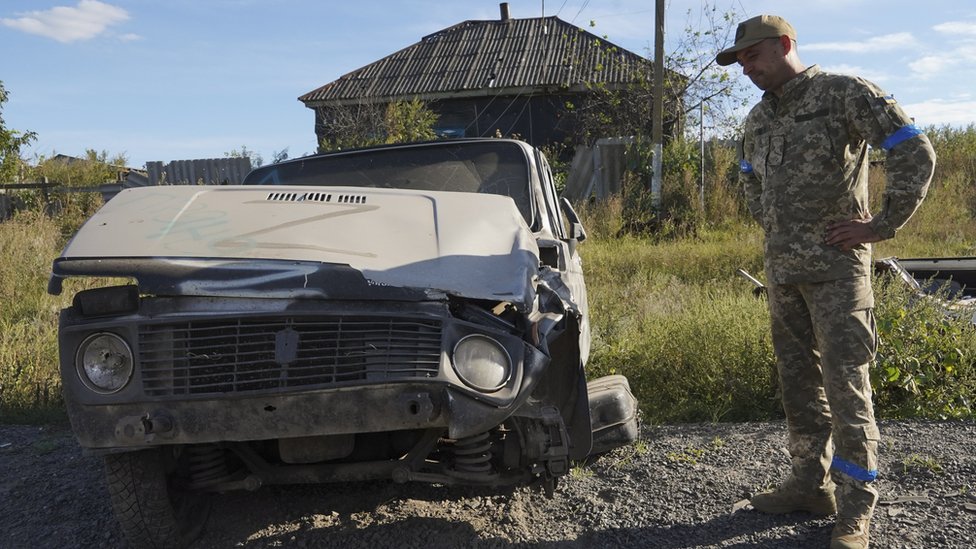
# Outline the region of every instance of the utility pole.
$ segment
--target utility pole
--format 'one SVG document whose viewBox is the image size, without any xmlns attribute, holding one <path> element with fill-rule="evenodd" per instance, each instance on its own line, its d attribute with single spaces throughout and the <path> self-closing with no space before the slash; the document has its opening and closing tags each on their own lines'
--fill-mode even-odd
<svg viewBox="0 0 976 549">
<path fill-rule="evenodd" d="M 652 142 L 653 148 L 651 193 L 652 205 L 658 212 L 661 208 L 662 183 L 663 129 L 663 96 L 664 56 L 663 50 L 664 44 L 664 0 L 656 0 L 655 21 L 655 51 L 653 93 L 652 124 Z"/>
<path fill-rule="evenodd" d="M 705 105 L 704 99 L 700 104 L 700 155 L 700 203 L 702 211 L 704 213 L 705 205 L 705 152 L 704 129 Z"/>
</svg>

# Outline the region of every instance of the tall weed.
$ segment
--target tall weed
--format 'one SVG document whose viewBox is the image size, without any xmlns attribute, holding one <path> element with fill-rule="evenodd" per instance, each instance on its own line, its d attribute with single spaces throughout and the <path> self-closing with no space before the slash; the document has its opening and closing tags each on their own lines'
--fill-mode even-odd
<svg viewBox="0 0 976 549">
<path fill-rule="evenodd" d="M 976 255 L 976 191 L 973 180 L 967 179 L 963 171 L 953 171 L 945 174 L 941 179 L 933 180 L 927 197 L 915 214 L 893 239 L 875 245 L 875 255 L 880 257 L 893 256 L 905 258 L 910 257 L 946 257 Z M 884 174 L 879 171 L 871 176 L 881 178 Z M 878 189 L 874 194 L 880 200 L 881 193 Z"/>
<path fill-rule="evenodd" d="M 61 394 L 61 384 L 58 363 L 57 322 L 45 318 L 34 321 L 9 322 L 0 318 L 0 422 L 49 420 L 63 417 L 63 404 Z"/>
<path fill-rule="evenodd" d="M 628 298 L 626 311 L 611 307 L 593 312 L 594 336 L 591 370 L 592 375 L 619 373 L 627 375 L 647 420 L 653 422 L 743 420 L 771 417 L 780 408 L 775 396 L 774 362 L 768 331 L 768 315 L 764 303 L 742 289 L 718 286 L 705 289 L 662 275 L 631 283 L 624 292 Z"/>
<path fill-rule="evenodd" d="M 11 220 L 0 224 L 0 256 L 3 260 L 0 264 L 0 318 L 9 323 L 39 322 L 57 314 L 57 306 L 45 292 L 52 261 L 64 241 L 57 221 L 37 211 L 26 211 L 18 214 Z"/>
<path fill-rule="evenodd" d="M 57 222 L 46 215 L 35 211 L 20 213 L 11 220 L 0 224 L 0 256 L 5 258 L 0 264 L 0 419 L 14 419 L 37 414 L 46 417 L 60 407 L 60 378 L 58 372 L 57 339 L 57 322 L 59 311 L 67 302 L 68 296 L 57 298 L 46 293 L 47 280 L 52 260 L 59 250 L 62 239 Z"/>
<path fill-rule="evenodd" d="M 960 128 L 947 125 L 926 127 L 924 131 L 932 143 L 937 153 L 937 161 L 934 180 L 940 181 L 950 174 L 958 174 L 964 179 L 970 181 L 976 180 L 976 124 L 970 124 L 964 128 Z"/>
<path fill-rule="evenodd" d="M 61 250 L 68 235 L 78 228 L 65 225 L 70 222 L 59 216 L 53 217 L 38 211 L 24 211 L 0 225 L 0 253 L 5 259 L 0 265 L 0 421 L 42 421 L 63 417 L 57 336 L 60 310 L 70 305 L 74 294 L 84 289 L 131 282 L 125 279 L 91 278 L 71 278 L 65 281 L 63 294 L 57 296 L 49 295 L 46 290 L 52 262 Z"/>
</svg>

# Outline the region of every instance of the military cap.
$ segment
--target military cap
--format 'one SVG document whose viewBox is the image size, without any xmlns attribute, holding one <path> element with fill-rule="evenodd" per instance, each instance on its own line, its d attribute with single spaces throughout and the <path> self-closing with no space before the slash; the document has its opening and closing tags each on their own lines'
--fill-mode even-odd
<svg viewBox="0 0 976 549">
<path fill-rule="evenodd" d="M 722 66 L 731 65 L 737 61 L 736 53 L 769 38 L 778 38 L 785 35 L 796 41 L 796 32 L 790 23 L 781 17 L 773 15 L 760 15 L 747 20 L 739 24 L 736 31 L 734 45 L 717 54 L 716 59 L 717 63 Z"/>
</svg>

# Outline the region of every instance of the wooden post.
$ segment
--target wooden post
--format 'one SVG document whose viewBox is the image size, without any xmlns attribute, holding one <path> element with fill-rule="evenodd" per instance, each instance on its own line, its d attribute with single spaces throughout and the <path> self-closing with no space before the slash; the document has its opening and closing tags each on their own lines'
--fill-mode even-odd
<svg viewBox="0 0 976 549">
<path fill-rule="evenodd" d="M 49 190 L 49 183 L 48 179 L 45 175 L 41 180 L 42 184 L 41 187 L 41 192 L 45 206 L 45 210 L 49 215 L 51 212 L 51 208 Z"/>
</svg>

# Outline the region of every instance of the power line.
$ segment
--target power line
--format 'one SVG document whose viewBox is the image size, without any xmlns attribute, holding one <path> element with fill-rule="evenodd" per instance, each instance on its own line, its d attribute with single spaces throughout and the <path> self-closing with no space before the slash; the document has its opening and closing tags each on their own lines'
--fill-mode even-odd
<svg viewBox="0 0 976 549">
<path fill-rule="evenodd" d="M 587 6 L 588 6 L 589 0 L 585 0 L 583 4 L 580 8 L 577 13 L 570 22 L 570 23 L 574 23 L 576 19 Z"/>
<path fill-rule="evenodd" d="M 558 16 L 559 14 L 565 6 L 568 0 L 563 0 L 563 2 L 559 9 L 555 14 L 555 16 Z"/>
</svg>

